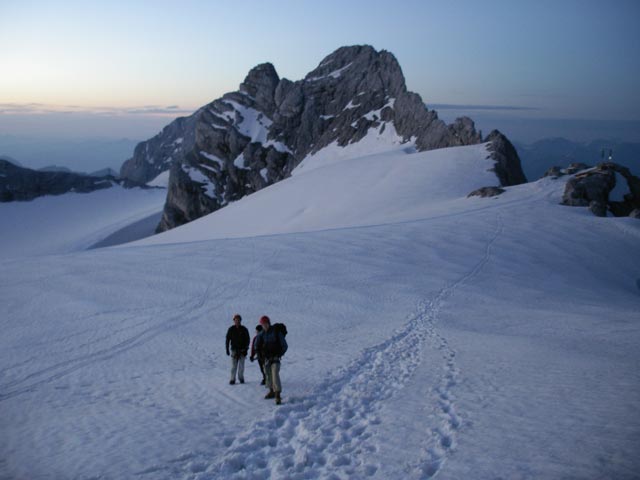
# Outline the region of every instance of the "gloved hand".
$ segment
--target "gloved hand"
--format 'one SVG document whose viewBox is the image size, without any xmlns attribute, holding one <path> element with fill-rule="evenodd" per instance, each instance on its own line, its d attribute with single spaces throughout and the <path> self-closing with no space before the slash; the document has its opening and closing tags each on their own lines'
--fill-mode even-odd
<svg viewBox="0 0 640 480">
<path fill-rule="evenodd" d="M 250 362 L 253 362 L 254 361 L 254 357 L 252 356 L 250 356 Z"/>
<path fill-rule="evenodd" d="M 226 355 L 229 356 L 230 354 L 229 350 L 227 348 L 226 353 Z"/>
<path fill-rule="evenodd" d="M 241 352 L 241 356 L 246 357 L 248 352 L 246 351 L 248 350 L 244 350 L 242 351 Z"/>
</svg>

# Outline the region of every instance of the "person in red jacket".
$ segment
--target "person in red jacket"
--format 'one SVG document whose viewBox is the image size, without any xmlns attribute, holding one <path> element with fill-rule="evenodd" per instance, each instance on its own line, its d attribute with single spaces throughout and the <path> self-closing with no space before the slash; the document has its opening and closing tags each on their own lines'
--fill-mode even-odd
<svg viewBox="0 0 640 480">
<path fill-rule="evenodd" d="M 281 393 L 282 389 L 280 375 L 281 357 L 286 353 L 288 346 L 283 334 L 271 326 L 271 322 L 269 316 L 262 316 L 260 320 L 263 330 L 257 337 L 256 342 L 256 349 L 259 355 L 264 355 L 265 363 L 266 384 L 269 389 L 269 393 L 264 398 L 269 399 L 275 398 L 275 404 L 281 404 Z"/>
<path fill-rule="evenodd" d="M 236 383 L 236 372 L 240 383 L 244 384 L 244 363 L 249 348 L 250 338 L 248 331 L 241 323 L 242 317 L 238 314 L 233 316 L 234 325 L 228 329 L 226 337 L 226 352 L 227 356 L 231 355 L 232 364 L 231 367 L 231 378 L 229 383 L 232 385 Z"/>
</svg>

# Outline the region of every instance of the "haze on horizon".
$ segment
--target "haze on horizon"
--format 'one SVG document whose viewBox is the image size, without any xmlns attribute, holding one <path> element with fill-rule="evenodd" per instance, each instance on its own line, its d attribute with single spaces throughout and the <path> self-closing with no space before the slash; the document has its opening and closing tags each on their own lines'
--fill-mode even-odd
<svg viewBox="0 0 640 480">
<path fill-rule="evenodd" d="M 499 128 L 514 139 L 527 142 L 548 136 L 564 136 L 582 142 L 602 136 L 640 142 L 640 63 L 639 2 L 633 0 L 595 1 L 460 1 L 453 4 L 431 1 L 406 0 L 393 4 L 378 0 L 343 2 L 328 0 L 320 5 L 290 0 L 244 2 L 191 0 L 177 4 L 170 2 L 127 2 L 120 0 L 100 4 L 78 1 L 59 2 L 4 0 L 0 8 L 0 154 L 8 154 L 2 140 L 12 137 L 62 139 L 103 138 L 141 140 L 149 138 L 176 117 L 186 115 L 227 92 L 235 90 L 253 66 L 267 61 L 273 63 L 280 76 L 298 81 L 332 51 L 343 45 L 366 44 L 393 52 L 402 67 L 409 90 L 419 93 L 425 102 L 447 121 L 466 113 L 484 130 Z"/>
</svg>

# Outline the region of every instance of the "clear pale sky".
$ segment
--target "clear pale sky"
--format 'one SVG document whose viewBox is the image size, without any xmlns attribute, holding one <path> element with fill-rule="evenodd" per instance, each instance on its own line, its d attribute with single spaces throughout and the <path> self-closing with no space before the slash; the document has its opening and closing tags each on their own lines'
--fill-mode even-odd
<svg viewBox="0 0 640 480">
<path fill-rule="evenodd" d="M 184 115 L 237 87 L 251 67 L 269 60 L 282 78 L 300 79 L 334 49 L 344 45 L 366 44 L 395 53 L 403 69 L 409 89 L 420 94 L 426 103 L 444 109 L 478 109 L 508 113 L 535 118 L 640 122 L 640 0 L 613 0 L 409 1 L 396 0 L 252 1 L 133 1 L 58 1 L 0 0 L 0 134 L 43 133 L 85 128 L 90 135 L 92 122 L 106 135 L 145 138 L 176 116 Z M 497 107 L 518 107 L 514 110 L 493 109 Z"/>
</svg>

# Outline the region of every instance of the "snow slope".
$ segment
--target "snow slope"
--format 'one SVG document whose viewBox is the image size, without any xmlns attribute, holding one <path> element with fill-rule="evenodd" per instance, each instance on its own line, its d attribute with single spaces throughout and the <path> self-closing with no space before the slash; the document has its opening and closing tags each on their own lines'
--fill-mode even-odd
<svg viewBox="0 0 640 480">
<path fill-rule="evenodd" d="M 88 248 L 119 230 L 151 216 L 161 214 L 166 196 L 166 189 L 124 189 L 118 186 L 114 187 L 89 193 L 69 193 L 57 196 L 43 196 L 28 202 L 18 202 L 0 203 L 0 259 L 7 259 L 39 255 L 68 253 Z M 157 223 L 147 231 L 139 232 L 136 239 L 153 233 Z"/>
<path fill-rule="evenodd" d="M 494 162 L 487 157 L 486 145 L 450 148 L 418 153 L 406 146 L 397 146 L 392 151 L 386 142 L 387 151 L 370 155 L 353 157 L 343 152 L 344 159 L 333 153 L 341 149 L 332 146 L 304 160 L 290 178 L 243 198 L 223 209 L 178 228 L 140 241 L 137 245 L 151 245 L 208 240 L 212 239 L 300 232 L 407 221 L 422 218 L 428 215 L 447 214 L 454 210 L 471 208 L 465 195 L 478 188 L 499 183 L 491 170 Z M 484 206 L 486 202 L 470 202 Z"/>
<path fill-rule="evenodd" d="M 497 199 L 464 198 L 470 187 L 487 185 L 483 151 L 465 147 L 426 155 L 393 153 L 317 166 L 182 228 L 134 245 L 69 254 L 0 260 L 0 478 L 270 479 L 403 478 L 411 479 L 638 478 L 640 442 L 640 323 L 640 227 L 636 219 L 596 218 L 584 209 L 559 206 L 564 180 L 546 180 L 511 188 Z M 282 363 L 283 406 L 264 400 L 257 365 L 247 363 L 246 384 L 230 386 L 223 338 L 235 312 L 241 312 L 250 331 L 263 313 L 288 324 L 290 348 Z"/>
</svg>

